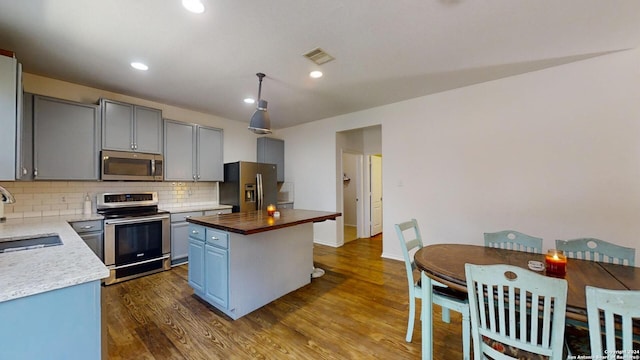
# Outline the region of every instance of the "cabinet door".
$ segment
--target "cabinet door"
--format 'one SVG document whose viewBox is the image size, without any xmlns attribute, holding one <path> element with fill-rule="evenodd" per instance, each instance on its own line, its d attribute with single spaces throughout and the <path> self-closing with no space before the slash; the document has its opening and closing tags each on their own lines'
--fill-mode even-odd
<svg viewBox="0 0 640 360">
<path fill-rule="evenodd" d="M 204 259 L 205 248 L 204 241 L 189 236 L 189 243 L 188 256 L 189 260 L 188 273 L 188 282 L 190 286 L 200 293 L 204 293 L 205 283 L 204 284 L 205 274 L 205 257 Z"/>
<path fill-rule="evenodd" d="M 81 234 L 80 236 L 96 255 L 101 261 L 104 261 L 103 254 L 103 232 L 98 232 L 96 233 L 91 233 Z"/>
<path fill-rule="evenodd" d="M 195 149 L 194 145 L 195 139 L 195 125 L 168 120 L 164 120 L 164 179 L 168 181 L 193 181 L 195 178 Z"/>
<path fill-rule="evenodd" d="M 161 154 L 162 150 L 162 117 L 161 110 L 138 106 L 134 106 L 134 150 L 140 152 Z"/>
<path fill-rule="evenodd" d="M 223 131 L 219 129 L 204 127 L 200 126 L 198 129 L 197 150 L 197 168 L 198 172 L 197 177 L 197 181 L 223 181 L 224 177 L 223 173 L 224 169 L 223 160 Z"/>
<path fill-rule="evenodd" d="M 0 156 L 0 180 L 15 180 L 16 176 L 15 170 L 16 166 L 16 138 L 17 100 L 17 71 L 18 67 L 16 59 L 5 56 L 0 56 Z"/>
<path fill-rule="evenodd" d="M 102 139 L 102 148 L 112 150 L 132 151 L 134 143 L 133 134 L 133 105 L 103 99 L 101 102 L 103 114 Z"/>
<path fill-rule="evenodd" d="M 214 302 L 226 308 L 228 304 L 228 251 L 211 245 L 205 245 L 205 282 L 205 299 L 211 302 Z"/>
<path fill-rule="evenodd" d="M 23 104 L 22 119 L 19 119 L 18 125 L 17 140 L 18 140 L 16 158 L 16 180 L 33 180 L 33 94 L 28 93 L 24 93 L 23 98 Z"/>
<path fill-rule="evenodd" d="M 175 264 L 184 262 L 188 260 L 189 250 L 189 223 L 185 222 L 181 222 L 177 223 L 171 223 L 171 255 L 172 265 Z"/>
<path fill-rule="evenodd" d="M 98 160 L 99 144 L 99 126 L 98 107 L 94 105 L 83 104 L 40 96 L 34 96 L 34 178 L 41 180 L 97 180 L 99 176 L 99 164 Z"/>
<path fill-rule="evenodd" d="M 277 182 L 284 182 L 285 177 L 284 174 L 285 169 L 284 156 L 284 140 L 265 137 L 257 138 L 257 162 L 262 163 L 277 164 Z"/>
</svg>

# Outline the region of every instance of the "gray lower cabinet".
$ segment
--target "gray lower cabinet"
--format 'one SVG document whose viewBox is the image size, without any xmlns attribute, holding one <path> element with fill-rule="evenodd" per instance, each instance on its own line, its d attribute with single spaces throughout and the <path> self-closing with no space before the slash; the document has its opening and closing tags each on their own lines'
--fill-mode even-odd
<svg viewBox="0 0 640 360">
<path fill-rule="evenodd" d="M 231 213 L 231 209 L 220 209 L 218 210 L 212 210 L 172 213 L 171 216 L 171 261 L 172 265 L 179 265 L 189 261 L 189 223 L 185 220 L 191 217 L 205 216 L 219 214 Z"/>
<path fill-rule="evenodd" d="M 103 121 L 102 128 L 102 148 L 110 150 L 133 151 L 162 154 L 162 110 L 105 99 L 101 99 L 100 103 L 102 110 Z"/>
<path fill-rule="evenodd" d="M 104 241 L 103 232 L 103 220 L 87 220 L 85 221 L 74 221 L 70 223 L 73 228 L 80 236 L 96 255 L 100 260 L 104 262 L 104 250 L 103 245 Z"/>
<path fill-rule="evenodd" d="M 164 169 L 164 179 L 168 181 L 223 181 L 223 133 L 222 129 L 213 128 L 166 119 L 164 119 L 164 156 L 165 160 Z"/>
<path fill-rule="evenodd" d="M 277 206 L 278 209 L 294 209 L 294 203 L 292 202 L 288 202 L 286 203 L 278 203 Z"/>
<path fill-rule="evenodd" d="M 98 105 L 84 104 L 42 96 L 36 94 L 33 99 L 33 152 L 34 180 L 99 180 L 100 123 L 99 110 Z"/>
<path fill-rule="evenodd" d="M 285 182 L 285 172 L 284 165 L 285 167 L 284 154 L 284 140 L 266 137 L 261 137 L 257 139 L 257 163 L 263 163 L 276 164 L 277 168 L 277 182 Z"/>
<path fill-rule="evenodd" d="M 188 281 L 196 294 L 211 303 L 217 304 L 225 308 L 228 306 L 229 292 L 229 268 L 228 233 L 203 227 L 198 225 L 190 224 L 189 229 L 190 234 L 189 241 L 189 256 L 190 260 L 188 272 Z"/>
</svg>

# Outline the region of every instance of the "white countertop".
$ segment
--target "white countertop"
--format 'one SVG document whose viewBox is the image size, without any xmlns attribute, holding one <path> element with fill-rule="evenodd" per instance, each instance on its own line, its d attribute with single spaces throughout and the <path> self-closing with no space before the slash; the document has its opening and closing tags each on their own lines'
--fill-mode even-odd
<svg viewBox="0 0 640 360">
<path fill-rule="evenodd" d="M 102 279 L 108 277 L 109 271 L 103 263 L 92 251 L 68 223 L 68 221 L 95 220 L 103 218 L 99 215 L 75 215 L 55 217 L 27 218 L 14 220 L 10 219 L 5 223 L 0 223 L 0 241 L 3 241 L 37 235 L 50 234 L 58 234 L 62 241 L 63 245 L 6 253 L 0 253 L 0 302 L 16 299 L 44 292 Z"/>
</svg>

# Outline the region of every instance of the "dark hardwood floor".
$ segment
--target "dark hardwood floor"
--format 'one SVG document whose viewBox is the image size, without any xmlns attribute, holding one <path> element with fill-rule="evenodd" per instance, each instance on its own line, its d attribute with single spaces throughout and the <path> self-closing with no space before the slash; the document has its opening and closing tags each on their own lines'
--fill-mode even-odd
<svg viewBox="0 0 640 360">
<path fill-rule="evenodd" d="M 313 280 L 310 284 L 279 299 L 235 321 L 198 299 L 187 284 L 187 265 L 179 266 L 167 271 L 103 288 L 103 310 L 106 314 L 109 359 L 370 359 L 421 359 L 421 337 L 419 311 L 417 315 L 412 344 L 404 342 L 408 312 L 408 295 L 403 262 L 382 259 L 381 237 L 354 240 L 339 248 L 314 245 L 314 265 L 325 270 L 325 276 Z M 434 355 L 436 359 L 461 359 L 460 315 L 451 311 L 451 324 L 442 323 L 439 316 L 440 308 L 434 305 Z"/>
</svg>

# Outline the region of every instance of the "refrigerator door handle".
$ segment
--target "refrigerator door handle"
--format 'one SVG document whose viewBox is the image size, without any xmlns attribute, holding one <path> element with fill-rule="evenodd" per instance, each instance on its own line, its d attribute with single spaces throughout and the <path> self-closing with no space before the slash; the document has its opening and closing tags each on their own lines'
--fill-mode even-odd
<svg viewBox="0 0 640 360">
<path fill-rule="evenodd" d="M 263 197 L 263 190 L 262 177 L 260 173 L 259 173 L 255 176 L 257 176 L 257 210 L 262 210 L 263 206 L 262 207 Z"/>
</svg>

